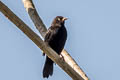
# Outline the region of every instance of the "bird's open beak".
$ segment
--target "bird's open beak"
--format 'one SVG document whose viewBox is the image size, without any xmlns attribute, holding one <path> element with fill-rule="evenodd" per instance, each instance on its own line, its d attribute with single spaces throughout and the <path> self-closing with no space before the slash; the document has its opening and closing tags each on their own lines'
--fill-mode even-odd
<svg viewBox="0 0 120 80">
<path fill-rule="evenodd" d="M 61 20 L 64 21 L 68 19 L 69 18 L 65 18 L 65 17 Z"/>
</svg>

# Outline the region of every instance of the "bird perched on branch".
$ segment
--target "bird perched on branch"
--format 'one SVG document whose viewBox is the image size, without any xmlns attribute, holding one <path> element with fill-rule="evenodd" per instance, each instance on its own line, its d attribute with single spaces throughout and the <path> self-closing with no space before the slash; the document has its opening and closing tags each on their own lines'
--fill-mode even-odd
<svg viewBox="0 0 120 80">
<path fill-rule="evenodd" d="M 53 21 L 50 27 L 46 33 L 45 38 L 45 40 L 44 40 L 46 44 L 50 46 L 54 51 L 60 55 L 60 54 L 64 47 L 67 37 L 67 32 L 65 27 L 64 24 L 66 19 L 67 21 L 67 18 L 61 16 L 57 16 Z M 46 56 L 46 59 L 43 70 L 43 78 L 48 78 L 50 74 L 51 77 L 53 73 L 53 63 L 54 63 L 51 59 Z M 43 54 L 44 56 L 44 53 Z"/>
</svg>

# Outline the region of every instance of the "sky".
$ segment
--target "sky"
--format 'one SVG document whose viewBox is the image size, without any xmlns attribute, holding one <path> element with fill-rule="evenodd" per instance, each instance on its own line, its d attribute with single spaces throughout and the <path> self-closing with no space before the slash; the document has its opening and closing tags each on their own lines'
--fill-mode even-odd
<svg viewBox="0 0 120 80">
<path fill-rule="evenodd" d="M 118 0 L 58 0 L 33 0 L 33 1 L 38 12 L 44 23 L 47 27 L 48 28 L 51 24 L 52 20 L 57 16 L 62 16 L 70 18 L 66 21 L 65 25 L 67 29 L 68 35 L 67 41 L 65 47 L 65 48 L 75 60 L 91 80 L 120 80 L 119 74 L 120 72 L 120 39 L 120 9 L 119 11 L 120 5 L 119 6 L 120 1 Z M 10 21 L 1 13 L 0 14 L 0 80 L 57 80 L 72 80 L 58 65 L 54 65 L 54 71 L 53 76 L 52 76 L 47 79 L 43 79 L 42 76 L 42 70 L 44 65 L 45 59 L 46 58 L 42 56 L 42 53 L 40 49 L 21 31 Z M 22 0 L 2 0 L 7 6 L 35 32 L 39 35 L 40 35 L 27 13 L 22 2 Z"/>
</svg>

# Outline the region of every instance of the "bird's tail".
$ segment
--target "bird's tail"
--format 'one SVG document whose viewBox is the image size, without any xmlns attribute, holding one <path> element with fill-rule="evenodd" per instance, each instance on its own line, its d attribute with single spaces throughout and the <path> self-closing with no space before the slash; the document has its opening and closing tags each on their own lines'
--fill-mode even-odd
<svg viewBox="0 0 120 80">
<path fill-rule="evenodd" d="M 46 57 L 45 66 L 44 64 L 43 73 L 43 78 L 48 78 L 50 74 L 51 77 L 53 73 L 53 62 L 50 58 Z"/>
</svg>

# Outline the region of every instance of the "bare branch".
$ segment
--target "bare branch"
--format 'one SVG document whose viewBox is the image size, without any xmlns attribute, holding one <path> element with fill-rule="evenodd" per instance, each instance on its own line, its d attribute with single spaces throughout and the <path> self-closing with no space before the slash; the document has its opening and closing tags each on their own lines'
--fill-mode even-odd
<svg viewBox="0 0 120 80">
<path fill-rule="evenodd" d="M 79 74 L 74 70 L 73 69 L 72 67 L 71 67 L 65 62 L 61 59 L 57 53 L 44 43 L 44 41 L 35 33 L 19 18 L 6 6 L 0 1 L 0 11 L 12 22 L 24 33 L 35 43 L 38 47 L 46 53 L 49 58 L 50 58 L 62 68 L 68 75 L 72 77 L 73 80 L 83 80 L 81 76 L 79 76 Z"/>
<path fill-rule="evenodd" d="M 41 24 L 42 21 L 37 12 L 32 1 L 33 0 L 23 0 L 24 6 L 26 9 L 26 10 L 31 18 L 36 27 L 39 31 L 41 34 L 41 35 L 45 35 L 45 32 L 43 31 L 46 31 L 45 24 L 44 26 L 42 22 Z M 81 74 L 81 76 L 84 80 L 88 80 L 88 78 L 81 68 L 79 67 L 75 61 L 69 54 L 66 50 L 63 50 L 61 54 L 63 55 L 65 60 L 80 76 Z"/>
<path fill-rule="evenodd" d="M 45 35 L 45 34 L 47 30 L 43 22 L 40 17 L 37 16 L 39 16 L 33 4 L 31 4 L 33 3 L 29 1 L 31 0 L 23 0 L 24 4 L 27 4 L 25 5 L 24 6 L 29 14 L 30 17 L 36 27 L 44 39 Z M 28 7 L 29 5 L 29 9 Z"/>
</svg>

